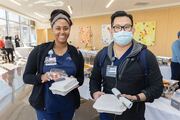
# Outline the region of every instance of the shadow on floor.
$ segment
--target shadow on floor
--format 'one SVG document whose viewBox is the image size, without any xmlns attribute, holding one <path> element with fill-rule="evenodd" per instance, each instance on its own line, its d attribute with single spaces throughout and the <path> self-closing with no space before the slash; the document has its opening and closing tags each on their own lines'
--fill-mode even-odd
<svg viewBox="0 0 180 120">
<path fill-rule="evenodd" d="M 29 105 L 28 100 L 29 92 L 32 90 L 28 88 L 22 93 L 20 93 L 20 96 L 14 102 L 14 103 L 9 105 L 5 110 L 0 113 L 0 116 L 1 120 L 36 120 L 36 115 L 34 109 Z M 92 108 L 93 104 L 93 101 L 89 100 L 83 100 L 82 98 L 80 108 L 76 110 L 75 115 L 73 119 L 74 120 L 99 120 L 98 115 L 98 114 L 95 109 Z"/>
</svg>

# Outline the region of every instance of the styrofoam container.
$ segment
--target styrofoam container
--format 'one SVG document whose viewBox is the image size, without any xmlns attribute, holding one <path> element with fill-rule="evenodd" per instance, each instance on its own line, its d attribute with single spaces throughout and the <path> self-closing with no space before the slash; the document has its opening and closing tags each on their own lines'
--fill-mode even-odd
<svg viewBox="0 0 180 120">
<path fill-rule="evenodd" d="M 104 95 L 103 95 L 99 98 L 97 99 L 93 106 L 93 108 L 94 108 L 98 111 L 96 112 L 105 113 L 109 113 L 113 114 L 120 115 L 128 108 L 126 107 L 125 107 L 123 103 L 118 99 L 117 98 L 115 95 L 110 94 L 106 94 Z"/>
</svg>

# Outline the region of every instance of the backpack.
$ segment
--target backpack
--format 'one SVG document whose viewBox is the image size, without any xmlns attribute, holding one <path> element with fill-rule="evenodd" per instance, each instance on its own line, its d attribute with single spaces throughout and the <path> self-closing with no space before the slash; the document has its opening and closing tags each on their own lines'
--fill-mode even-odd
<svg viewBox="0 0 180 120">
<path fill-rule="evenodd" d="M 149 74 L 149 68 L 148 63 L 146 58 L 147 50 L 148 49 L 143 49 L 138 55 L 137 57 L 140 59 L 138 60 L 142 69 L 143 69 L 145 77 Z"/>
</svg>

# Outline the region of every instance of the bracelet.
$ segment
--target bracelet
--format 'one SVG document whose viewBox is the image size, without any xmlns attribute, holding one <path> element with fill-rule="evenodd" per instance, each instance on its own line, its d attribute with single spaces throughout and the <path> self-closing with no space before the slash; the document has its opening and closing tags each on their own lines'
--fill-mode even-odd
<svg viewBox="0 0 180 120">
<path fill-rule="evenodd" d="M 136 101 L 138 102 L 142 101 L 141 100 L 138 94 L 136 95 L 135 95 L 137 99 Z"/>
</svg>

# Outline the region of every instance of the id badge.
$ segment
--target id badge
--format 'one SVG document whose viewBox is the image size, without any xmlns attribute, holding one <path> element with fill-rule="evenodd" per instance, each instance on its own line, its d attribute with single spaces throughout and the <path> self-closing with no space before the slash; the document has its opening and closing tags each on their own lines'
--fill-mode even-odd
<svg viewBox="0 0 180 120">
<path fill-rule="evenodd" d="M 117 66 L 107 65 L 106 71 L 106 75 L 107 77 L 111 77 L 115 78 L 117 74 Z"/>
<path fill-rule="evenodd" d="M 56 58 L 57 57 L 47 57 L 45 60 L 45 64 L 46 66 L 57 65 Z"/>
</svg>

